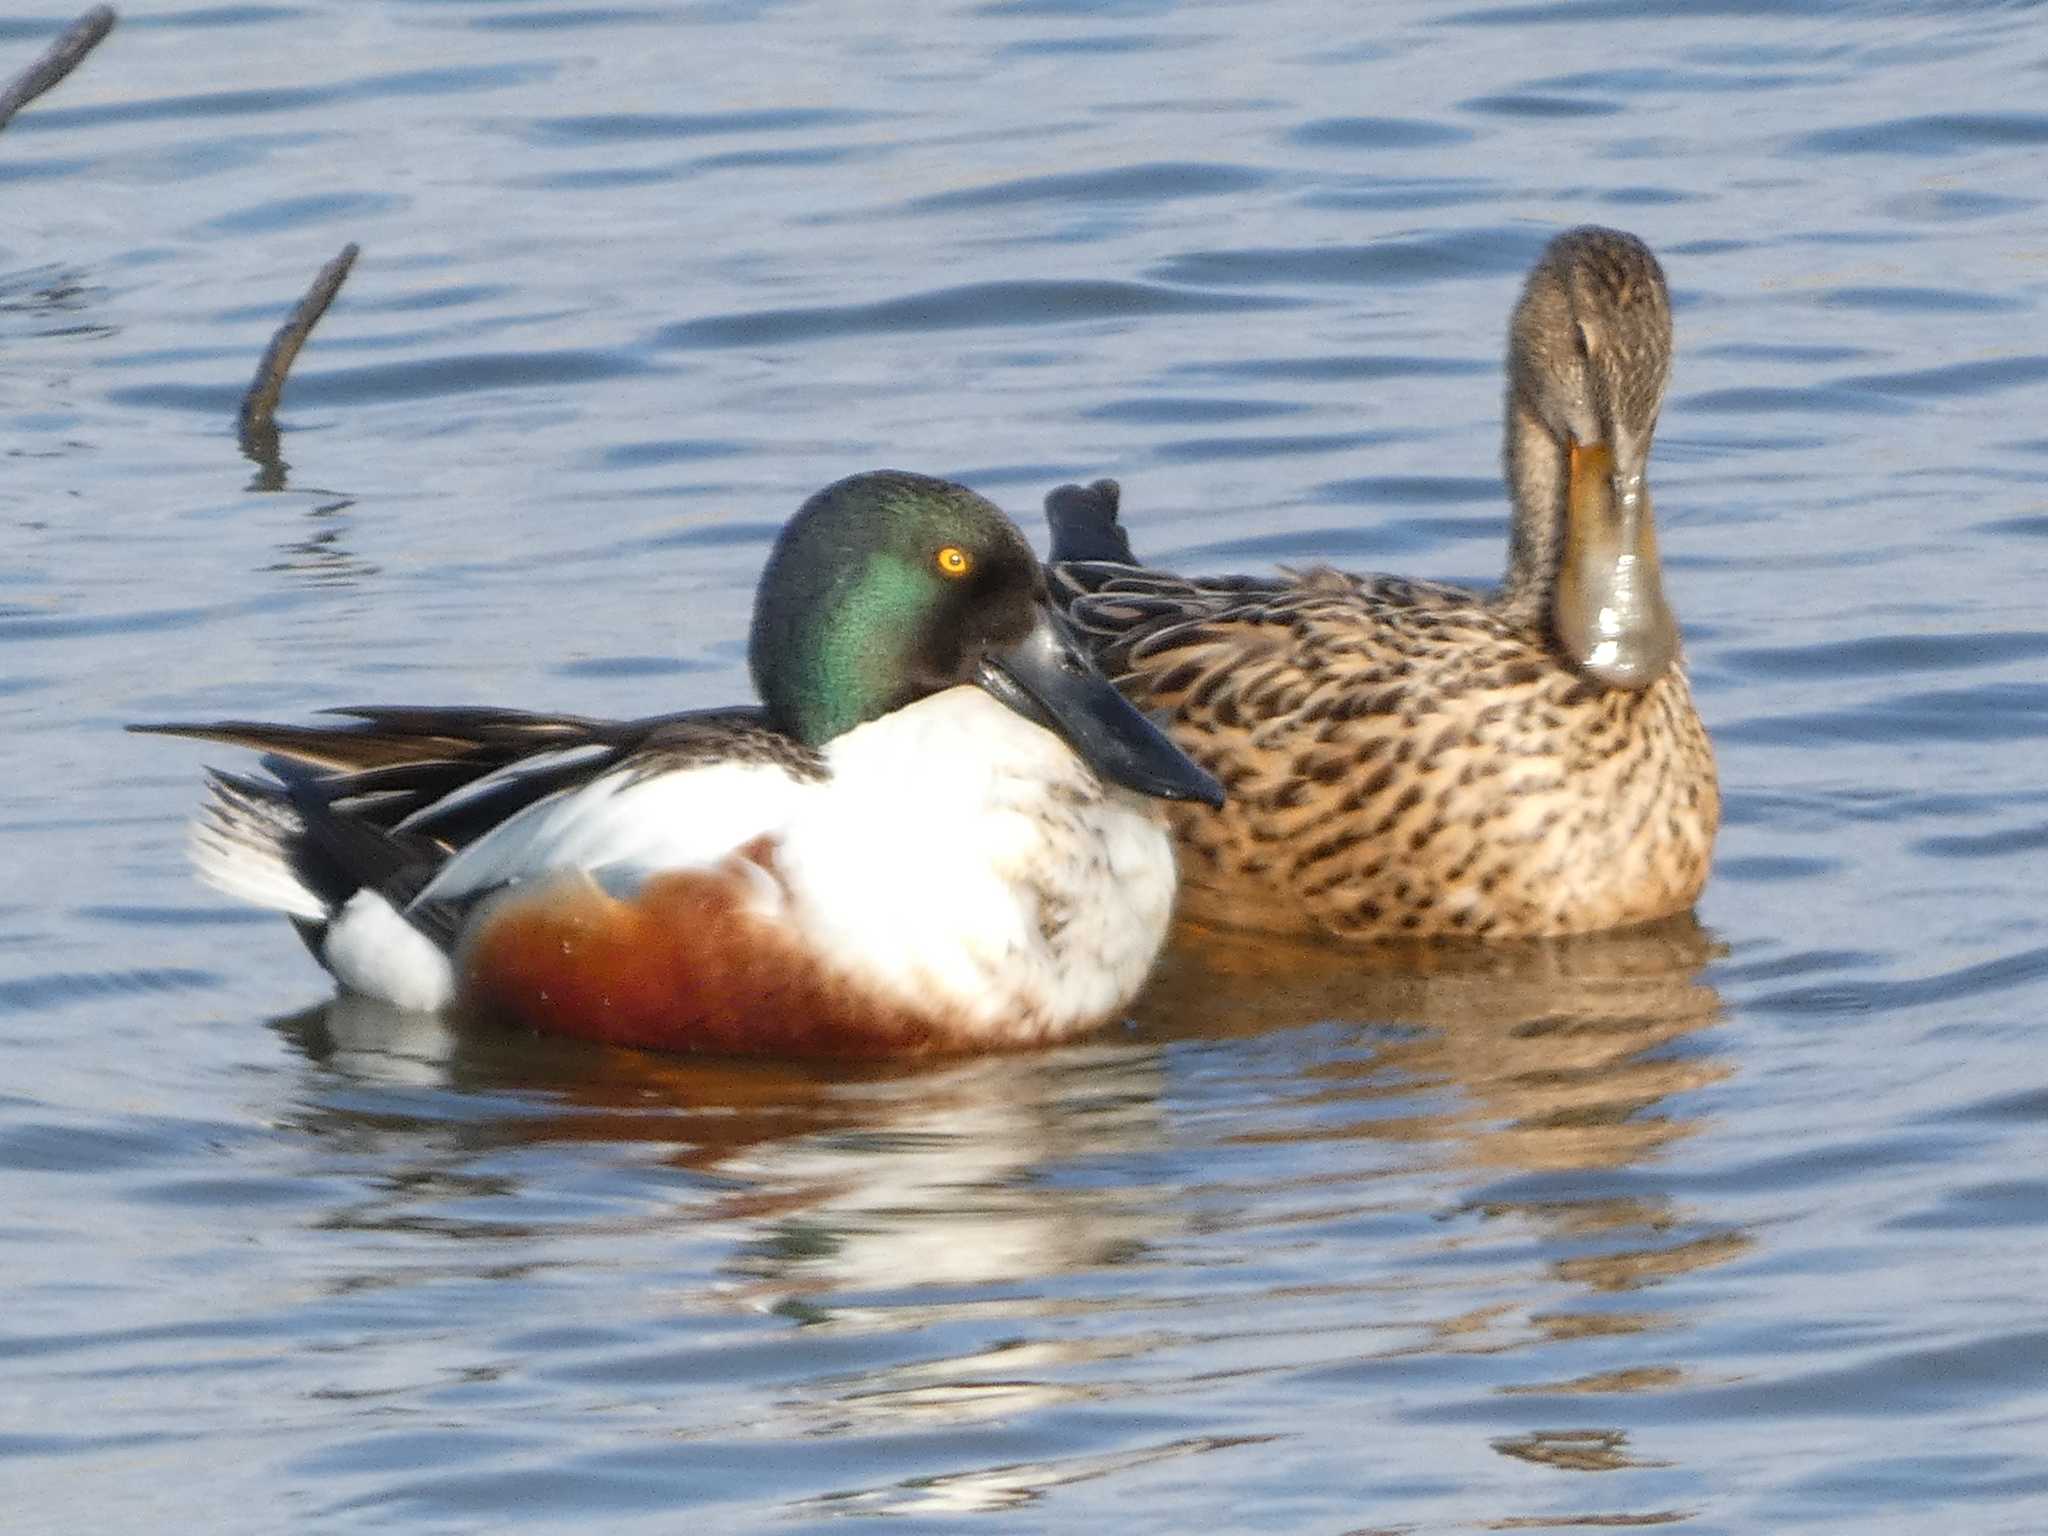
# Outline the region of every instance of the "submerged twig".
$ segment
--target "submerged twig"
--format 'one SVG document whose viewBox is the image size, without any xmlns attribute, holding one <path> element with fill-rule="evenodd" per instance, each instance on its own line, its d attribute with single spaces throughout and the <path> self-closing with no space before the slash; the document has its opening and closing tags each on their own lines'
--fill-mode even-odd
<svg viewBox="0 0 2048 1536">
<path fill-rule="evenodd" d="M 361 249 L 352 241 L 320 270 L 309 289 L 273 337 L 242 400 L 239 417 L 240 444 L 244 454 L 281 479 L 278 430 L 275 415 L 288 373 L 309 335 L 334 300 Z"/>
<path fill-rule="evenodd" d="M 57 40 L 41 58 L 0 92 L 0 129 L 4 127 L 24 106 L 62 81 L 109 34 L 118 17 L 111 6 L 99 5 L 84 13 Z"/>
</svg>

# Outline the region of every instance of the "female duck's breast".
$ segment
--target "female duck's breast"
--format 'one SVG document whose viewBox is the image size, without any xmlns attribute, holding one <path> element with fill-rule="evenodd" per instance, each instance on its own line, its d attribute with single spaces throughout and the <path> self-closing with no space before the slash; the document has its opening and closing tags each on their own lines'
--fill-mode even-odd
<svg viewBox="0 0 2048 1536">
<path fill-rule="evenodd" d="M 1405 709 L 1273 726 L 1255 752 L 1244 732 L 1185 735 L 1190 750 L 1230 783 L 1234 800 L 1222 817 L 1179 812 L 1190 914 L 1233 926 L 1281 930 L 1320 929 L 1351 938 L 1462 935 L 1508 938 L 1593 930 L 1661 917 L 1690 906 L 1705 880 L 1719 814 L 1712 755 L 1682 676 L 1674 672 L 1643 694 L 1585 693 L 1560 678 L 1545 686 L 1397 697 Z"/>
</svg>

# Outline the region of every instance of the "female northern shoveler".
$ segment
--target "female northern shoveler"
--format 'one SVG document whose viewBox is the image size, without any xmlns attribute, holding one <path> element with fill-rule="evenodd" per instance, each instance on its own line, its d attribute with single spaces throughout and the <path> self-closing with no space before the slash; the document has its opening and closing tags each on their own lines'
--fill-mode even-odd
<svg viewBox="0 0 2048 1536">
<path fill-rule="evenodd" d="M 640 1046 L 734 1052 L 955 1050 L 1046 1041 L 1104 1022 L 1132 999 L 1163 944 L 1174 894 L 1173 850 L 1153 797 L 1221 801 L 1220 789 L 1095 671 L 1048 606 L 1043 572 L 1017 528 L 987 500 L 945 481 L 887 471 L 845 479 L 812 497 L 782 532 L 758 588 L 749 658 L 762 705 L 620 723 L 484 709 L 349 708 L 350 725 L 184 724 L 141 728 L 263 750 L 270 782 L 217 773 L 193 846 L 201 876 L 230 894 L 289 913 L 319 960 L 346 988 L 411 1010 L 463 1006 L 548 1031 Z"/>
<path fill-rule="evenodd" d="M 1185 907 L 1215 921 L 1265 928 L 1323 930 L 1351 939 L 1459 934 L 1506 938 L 1589 931 L 1658 918 L 1690 907 L 1705 881 L 1720 811 L 1713 755 L 1679 662 L 1677 625 L 1664 601 L 1645 466 L 1666 386 L 1671 346 L 1668 292 L 1657 260 L 1635 237 L 1585 227 L 1555 238 L 1530 274 L 1509 330 L 1505 463 L 1515 505 L 1506 581 L 1496 593 L 1322 568 L 1270 578 L 1179 578 L 1139 569 L 1119 526 L 1115 482 L 1057 489 L 1049 498 L 1056 597 L 1136 703 L 1170 712 L 1175 738 L 1227 785 L 1230 802 L 1218 813 L 1178 813 Z"/>
</svg>

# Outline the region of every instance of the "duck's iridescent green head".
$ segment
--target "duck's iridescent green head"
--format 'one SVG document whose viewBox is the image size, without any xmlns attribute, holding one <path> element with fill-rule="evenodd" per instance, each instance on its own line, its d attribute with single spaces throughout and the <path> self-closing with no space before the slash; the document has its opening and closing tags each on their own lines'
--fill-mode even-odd
<svg viewBox="0 0 2048 1536">
<path fill-rule="evenodd" d="M 756 688 L 776 725 L 813 746 L 942 688 L 971 679 L 967 658 L 976 647 L 1010 644 L 1031 630 L 1039 570 L 1031 549 L 1003 513 L 975 493 L 943 480 L 894 472 L 877 472 L 844 479 L 815 494 L 785 527 L 762 575 L 749 650 Z"/>
<path fill-rule="evenodd" d="M 760 580 L 750 644 L 750 663 L 761 700 L 775 726 L 814 747 L 934 693 L 962 685 L 979 686 L 1027 718 L 1055 732 L 1104 777 L 1146 794 L 1221 803 L 1221 788 L 1117 693 L 1069 637 L 1047 603 L 1043 570 L 1019 530 L 995 505 L 956 483 L 904 472 L 878 471 L 843 479 L 812 496 L 783 529 Z"/>
</svg>

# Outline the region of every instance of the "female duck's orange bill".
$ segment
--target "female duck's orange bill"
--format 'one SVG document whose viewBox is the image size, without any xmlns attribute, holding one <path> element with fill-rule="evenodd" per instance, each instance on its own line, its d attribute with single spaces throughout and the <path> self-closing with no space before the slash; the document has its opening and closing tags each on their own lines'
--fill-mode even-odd
<svg viewBox="0 0 2048 1536">
<path fill-rule="evenodd" d="M 1606 686 L 1630 690 L 1646 689 L 1667 671 L 1678 651 L 1678 629 L 1664 598 L 1650 497 L 1638 466 L 1618 471 L 1612 445 L 1571 443 L 1569 453 L 1564 549 L 1559 565 L 1553 614 L 1557 641 L 1579 670 Z"/>
</svg>

